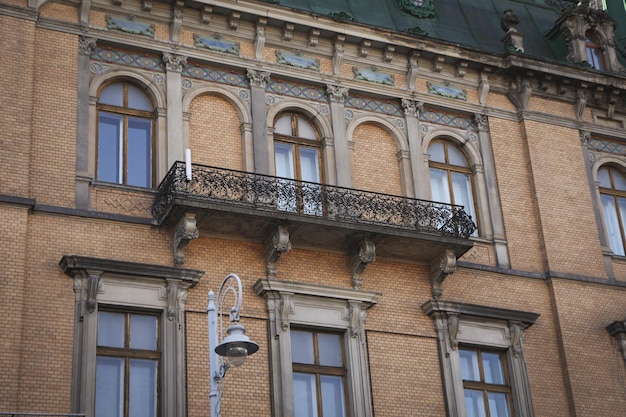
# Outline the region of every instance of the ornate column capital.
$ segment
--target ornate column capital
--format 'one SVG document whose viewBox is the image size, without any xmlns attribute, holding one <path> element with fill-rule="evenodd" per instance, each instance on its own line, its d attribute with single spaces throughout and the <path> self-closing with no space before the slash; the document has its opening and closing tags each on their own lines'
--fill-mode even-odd
<svg viewBox="0 0 626 417">
<path fill-rule="evenodd" d="M 475 113 L 474 116 L 474 122 L 477 127 L 479 132 L 486 131 L 490 130 L 489 129 L 488 119 L 487 115 L 479 113 Z"/>
<path fill-rule="evenodd" d="M 345 87 L 341 87 L 337 85 L 327 84 L 327 94 L 331 101 L 343 103 L 349 94 L 349 89 Z"/>
<path fill-rule="evenodd" d="M 175 54 L 167 52 L 163 52 L 162 60 L 165 64 L 168 71 L 181 72 L 184 66 L 187 62 L 187 57 L 182 55 Z"/>
<path fill-rule="evenodd" d="M 95 38 L 88 38 L 80 35 L 79 40 L 79 54 L 84 55 L 90 56 L 94 49 L 96 48 L 97 44 L 97 39 Z"/>
<path fill-rule="evenodd" d="M 247 69 L 246 75 L 249 80 L 252 87 L 256 87 L 265 88 L 270 79 L 270 72 L 263 71 L 251 69 Z"/>
<path fill-rule="evenodd" d="M 405 116 L 415 117 L 419 117 L 420 112 L 423 111 L 424 102 L 418 101 L 411 99 L 403 98 L 401 101 L 402 108 L 403 106 Z"/>
</svg>

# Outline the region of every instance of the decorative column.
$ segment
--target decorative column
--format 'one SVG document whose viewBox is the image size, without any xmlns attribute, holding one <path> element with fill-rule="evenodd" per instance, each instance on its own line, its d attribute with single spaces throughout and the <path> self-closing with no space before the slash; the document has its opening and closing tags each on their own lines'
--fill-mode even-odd
<svg viewBox="0 0 626 417">
<path fill-rule="evenodd" d="M 163 61 L 166 66 L 167 134 L 167 166 L 165 170 L 169 169 L 176 161 L 184 159 L 183 124 L 182 93 L 182 78 L 181 73 L 184 66 L 187 62 L 187 57 L 167 52 L 163 52 Z M 159 170 L 159 179 L 161 173 Z"/>
<path fill-rule="evenodd" d="M 486 115 L 477 113 L 474 116 L 474 121 L 478 131 L 479 145 L 480 145 L 483 162 L 484 175 L 478 176 L 485 181 L 484 188 L 487 193 L 482 193 L 486 198 L 486 202 L 480 202 L 488 205 L 491 221 L 484 219 L 483 232 L 488 239 L 493 239 L 496 258 L 498 266 L 506 268 L 510 268 L 510 263 L 504 228 L 504 224 L 502 211 L 496 178 L 494 157 L 490 139 L 488 119 Z"/>
<path fill-rule="evenodd" d="M 345 113 L 345 108 L 344 101 L 348 97 L 349 89 L 331 84 L 327 84 L 327 94 L 329 98 L 330 104 L 334 141 L 336 174 L 337 178 L 337 186 L 351 188 L 352 184 L 350 165 L 350 151 L 346 134 Z"/>
<path fill-rule="evenodd" d="M 428 164 L 423 162 L 419 121 L 419 114 L 423 109 L 423 103 L 410 99 L 402 99 L 402 106 L 404 110 L 408 141 L 409 145 L 411 172 L 412 176 L 414 197 L 421 199 L 430 199 L 430 186 L 425 179 L 428 178 Z"/>
<path fill-rule="evenodd" d="M 270 73 L 258 70 L 248 69 L 247 74 L 250 83 L 251 97 L 252 128 L 254 155 L 254 172 L 267 175 L 271 175 L 271 154 L 272 150 L 267 138 L 267 119 L 265 97 L 265 88 L 270 78 Z"/>
</svg>

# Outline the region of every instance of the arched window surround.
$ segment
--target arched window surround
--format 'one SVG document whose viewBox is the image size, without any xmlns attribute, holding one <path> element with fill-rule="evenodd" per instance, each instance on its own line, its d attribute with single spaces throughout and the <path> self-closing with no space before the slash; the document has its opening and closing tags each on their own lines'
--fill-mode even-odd
<svg viewBox="0 0 626 417">
<path fill-rule="evenodd" d="M 603 196 L 608 196 L 619 197 L 623 194 L 626 198 L 626 192 L 621 192 L 617 190 L 614 192 L 602 186 L 598 172 L 603 168 L 607 168 L 618 171 L 626 177 L 626 162 L 616 157 L 605 155 L 601 155 L 597 157 L 592 168 L 592 172 L 596 193 L 596 198 L 598 202 L 599 212 L 602 223 L 601 227 L 604 233 L 600 236 L 603 249 L 607 253 L 619 256 L 624 256 L 624 251 L 626 251 L 626 239 L 622 239 L 622 243 L 623 247 L 621 251 L 611 247 L 611 232 L 609 229 L 607 221 L 607 214 L 603 206 Z M 626 236 L 626 216 L 623 216 L 621 227 L 621 231 Z"/>
<path fill-rule="evenodd" d="M 585 48 L 587 60 L 587 63 L 596 70 L 603 71 L 607 69 L 607 64 L 604 50 L 607 49 L 603 47 L 603 37 L 598 31 L 592 30 L 587 30 L 585 34 Z"/>
</svg>

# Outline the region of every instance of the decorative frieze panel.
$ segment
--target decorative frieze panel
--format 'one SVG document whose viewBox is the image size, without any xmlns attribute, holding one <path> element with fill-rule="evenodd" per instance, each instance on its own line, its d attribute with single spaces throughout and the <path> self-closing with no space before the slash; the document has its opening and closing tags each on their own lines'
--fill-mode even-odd
<svg viewBox="0 0 626 417">
<path fill-rule="evenodd" d="M 475 131 L 476 127 L 470 115 L 466 117 L 465 116 L 442 112 L 429 109 L 425 109 L 419 112 L 419 120 L 422 121 L 466 130 L 471 131 Z"/>
<path fill-rule="evenodd" d="M 208 49 L 214 51 L 239 55 L 240 47 L 240 43 L 224 39 L 221 35 L 216 33 L 209 37 L 198 34 L 194 34 L 194 42 L 195 46 Z"/>
<path fill-rule="evenodd" d="M 458 99 L 465 101 L 467 101 L 467 91 L 464 89 L 453 87 L 447 82 L 445 82 L 442 84 L 427 82 L 428 88 L 430 94 L 439 95 L 447 98 Z"/>
<path fill-rule="evenodd" d="M 94 60 L 109 63 L 123 65 L 147 70 L 160 71 L 165 71 L 165 65 L 161 57 L 155 56 L 148 56 L 140 54 L 123 51 L 119 51 L 96 47 L 94 47 L 91 55 L 91 59 Z"/>
<path fill-rule="evenodd" d="M 320 60 L 318 59 L 305 56 L 301 51 L 297 50 L 291 53 L 278 50 L 277 49 L 276 54 L 278 63 L 291 66 L 296 68 L 305 69 L 309 69 L 317 71 L 321 70 L 320 69 Z"/>
<path fill-rule="evenodd" d="M 622 156 L 626 156 L 626 144 L 592 137 L 587 140 L 587 147 L 589 150 L 610 153 Z"/>
<path fill-rule="evenodd" d="M 105 17 L 106 21 L 107 29 L 120 31 L 136 35 L 141 35 L 150 37 L 154 37 L 156 28 L 154 24 L 137 21 L 135 17 L 131 15 L 122 17 L 108 15 Z"/>
<path fill-rule="evenodd" d="M 403 114 L 400 104 L 394 101 L 370 98 L 366 98 L 361 96 L 348 96 L 345 101 L 345 106 L 356 109 L 397 116 L 402 116 Z"/>
<path fill-rule="evenodd" d="M 394 75 L 385 73 L 380 71 L 377 67 L 373 66 L 369 68 L 361 68 L 353 67 L 354 78 L 357 80 L 361 80 L 379 84 L 395 86 L 395 79 Z"/>
<path fill-rule="evenodd" d="M 188 77 L 225 84 L 243 87 L 248 87 L 248 83 L 243 73 L 232 72 L 206 67 L 190 64 L 188 64 L 183 67 L 182 75 Z"/>
<path fill-rule="evenodd" d="M 266 90 L 269 93 L 273 93 L 281 95 L 295 97 L 310 100 L 321 102 L 327 102 L 326 94 L 324 90 L 315 86 L 308 86 L 286 82 L 287 81 L 278 81 L 272 80 L 267 83 Z"/>
</svg>

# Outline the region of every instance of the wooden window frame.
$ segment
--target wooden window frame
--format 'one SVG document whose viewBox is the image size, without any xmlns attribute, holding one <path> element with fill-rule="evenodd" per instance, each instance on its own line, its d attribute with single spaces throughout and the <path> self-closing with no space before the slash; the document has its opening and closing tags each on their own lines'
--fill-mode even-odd
<svg viewBox="0 0 626 417">
<path fill-rule="evenodd" d="M 322 148 L 319 131 L 309 118 L 297 112 L 282 112 L 275 118 L 275 122 L 289 115 L 291 118 L 291 130 L 294 135 L 285 135 L 274 132 L 274 142 L 286 143 L 294 146 L 294 175 L 296 181 L 302 181 L 301 164 L 300 165 L 299 151 L 300 147 L 314 148 L 318 150 L 318 161 L 319 183 L 322 185 L 324 176 L 323 173 L 323 161 Z M 298 126 L 297 122 L 298 118 L 305 120 L 312 128 L 315 132 L 317 139 L 308 139 L 299 137 Z"/>
<path fill-rule="evenodd" d="M 626 191 L 620 190 L 615 187 L 615 181 L 613 175 L 614 171 L 621 171 L 613 165 L 604 165 L 599 168 L 599 171 L 603 169 L 607 169 L 608 174 L 611 186 L 611 188 L 608 188 L 599 186 L 598 188 L 601 195 L 605 195 L 611 197 L 614 201 L 616 209 L 616 215 L 618 220 L 619 230 L 622 240 L 623 247 L 626 249 L 626 233 L 624 219 L 622 219 L 619 203 L 619 198 L 626 198 Z M 608 230 L 608 224 L 605 218 L 604 225 Z M 612 247 L 611 250 L 615 250 Z M 621 254 L 616 256 L 622 256 Z M 600 203 L 602 206 L 602 201 Z"/>
<path fill-rule="evenodd" d="M 602 45 L 598 38 L 598 35 L 592 31 L 587 31 L 585 34 L 585 53 L 590 50 L 593 51 L 597 51 L 598 61 L 596 67 L 595 62 L 588 62 L 591 67 L 597 70 L 602 71 L 607 70 L 606 59 Z"/>
<path fill-rule="evenodd" d="M 128 121 L 129 117 L 135 117 L 145 119 L 149 119 L 151 128 L 150 135 L 150 181 L 149 188 L 155 187 L 156 167 L 156 151 L 155 130 L 156 110 L 152 101 L 149 96 L 148 98 L 154 109 L 150 111 L 128 108 L 128 86 L 132 85 L 143 91 L 140 86 L 123 80 L 115 80 L 100 87 L 98 94 L 96 130 L 96 178 L 98 174 L 99 157 L 98 152 L 99 149 L 100 117 L 101 112 L 110 113 L 121 116 L 123 120 L 122 125 L 122 177 L 119 184 L 127 185 L 128 181 L 128 165 L 129 161 L 128 152 Z M 100 103 L 99 100 L 103 91 L 115 84 L 122 84 L 123 94 L 123 102 L 121 107 L 113 105 Z"/>
<path fill-rule="evenodd" d="M 161 417 L 161 404 L 160 400 L 161 382 L 162 344 L 161 314 L 158 312 L 110 308 L 100 308 L 97 313 L 104 312 L 118 314 L 124 314 L 124 347 L 120 348 L 104 346 L 100 346 L 96 340 L 96 359 L 101 356 L 105 357 L 124 358 L 124 396 L 123 417 L 129 417 L 129 397 L 130 359 L 138 359 L 155 360 L 157 364 L 156 391 L 156 417 Z M 157 321 L 157 341 L 155 350 L 139 349 L 134 349 L 130 348 L 130 319 L 131 315 L 139 315 L 155 317 Z"/>
</svg>

